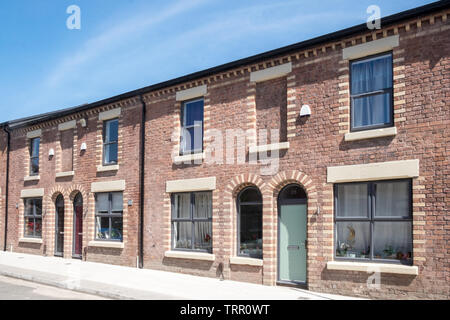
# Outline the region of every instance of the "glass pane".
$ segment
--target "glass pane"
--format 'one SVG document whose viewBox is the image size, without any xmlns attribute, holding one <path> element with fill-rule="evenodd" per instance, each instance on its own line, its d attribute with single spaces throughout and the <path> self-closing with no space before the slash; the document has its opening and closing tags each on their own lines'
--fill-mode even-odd
<svg viewBox="0 0 450 320">
<path fill-rule="evenodd" d="M 307 197 L 305 192 L 301 187 L 294 185 L 296 186 L 291 186 L 286 188 L 282 191 L 281 198 L 281 200 L 291 200 L 306 199 Z"/>
<path fill-rule="evenodd" d="M 241 192 L 239 200 L 240 200 L 240 203 L 252 202 L 253 203 L 262 203 L 262 198 L 258 190 L 254 188 L 248 188 Z"/>
<path fill-rule="evenodd" d="M 209 252 L 211 252 L 212 248 L 212 222 L 195 222 L 194 226 L 195 228 L 195 238 L 194 249 L 199 250 L 205 250 Z"/>
<path fill-rule="evenodd" d="M 118 141 L 118 120 L 114 120 L 107 122 L 107 124 L 105 126 L 106 131 L 105 134 L 105 143 Z"/>
<path fill-rule="evenodd" d="M 399 260 L 405 263 L 412 263 L 412 239 L 411 222 L 374 222 L 374 258 L 379 259 Z"/>
<path fill-rule="evenodd" d="M 203 112 L 204 104 L 203 100 L 197 100 L 199 101 L 185 103 L 184 113 L 184 126 L 192 126 L 196 124 L 196 122 L 204 123 L 203 122 Z"/>
<path fill-rule="evenodd" d="M 35 212 L 36 216 L 42 216 L 42 200 L 40 199 L 36 199 L 34 200 L 35 208 Z"/>
<path fill-rule="evenodd" d="M 96 211 L 98 212 L 100 211 L 105 212 L 103 211 L 109 212 L 110 208 L 109 207 L 109 194 L 107 193 L 97 193 L 96 196 Z"/>
<path fill-rule="evenodd" d="M 39 155 L 40 142 L 40 138 L 36 138 L 32 140 L 31 141 L 31 157 L 38 157 Z"/>
<path fill-rule="evenodd" d="M 111 144 L 105 145 L 104 152 L 105 152 L 104 159 L 105 164 L 110 164 L 119 162 L 118 161 L 118 144 L 116 143 Z"/>
<path fill-rule="evenodd" d="M 190 219 L 190 210 L 191 194 L 189 193 L 184 193 L 180 194 L 175 194 L 174 197 L 174 209 L 173 207 L 174 212 L 172 214 L 174 219 Z"/>
<path fill-rule="evenodd" d="M 370 259 L 370 222 L 337 222 L 336 225 L 336 257 Z"/>
<path fill-rule="evenodd" d="M 353 128 L 357 128 L 366 126 L 377 125 L 389 124 L 391 121 L 391 97 L 390 93 L 382 93 L 380 94 L 358 98 L 354 98 L 352 108 L 353 112 L 352 116 Z"/>
<path fill-rule="evenodd" d="M 193 151 L 202 151 L 203 145 L 203 138 L 202 127 L 198 126 L 197 127 L 185 128 L 182 129 L 182 135 L 181 139 L 182 153 L 187 153 Z"/>
<path fill-rule="evenodd" d="M 192 222 L 177 222 L 173 224 L 173 238 L 174 248 L 179 249 L 192 249 Z"/>
<path fill-rule="evenodd" d="M 115 192 L 117 193 L 112 193 L 112 211 L 122 211 L 123 209 L 123 193 L 119 192 Z"/>
<path fill-rule="evenodd" d="M 410 185 L 409 181 L 400 181 L 396 182 L 381 182 L 375 183 L 376 191 L 376 198 L 375 217 L 410 217 Z"/>
<path fill-rule="evenodd" d="M 197 218 L 211 218 L 212 216 L 212 193 L 208 192 L 209 193 L 195 193 L 194 196 L 195 200 L 194 213 L 194 219 Z"/>
<path fill-rule="evenodd" d="M 42 236 L 42 219 L 40 218 L 36 218 L 35 221 L 35 235 L 33 236 L 41 238 Z"/>
<path fill-rule="evenodd" d="M 30 174 L 38 174 L 39 172 L 39 158 L 32 158 L 30 164 Z"/>
<path fill-rule="evenodd" d="M 35 223 L 34 218 L 25 218 L 25 237 L 34 237 L 34 231 Z"/>
<path fill-rule="evenodd" d="M 25 215 L 28 216 L 33 216 L 34 214 L 34 200 L 32 199 L 26 199 L 25 202 Z"/>
<path fill-rule="evenodd" d="M 392 54 L 382 56 L 352 63 L 351 68 L 351 76 L 352 82 L 351 86 L 352 90 L 352 95 L 371 92 L 392 87 L 392 74 L 393 70 L 392 61 Z"/>
<path fill-rule="evenodd" d="M 244 205 L 240 207 L 240 250 L 240 254 L 245 255 L 256 258 L 262 258 L 262 205 Z"/>
<path fill-rule="evenodd" d="M 96 217 L 96 238 L 98 239 L 105 240 L 109 240 L 110 238 L 109 225 L 109 218 L 107 217 Z"/>
<path fill-rule="evenodd" d="M 337 210 L 337 217 L 368 217 L 368 184 L 347 184 L 345 185 L 338 185 L 337 188 L 338 192 L 337 197 L 338 197 Z"/>
<path fill-rule="evenodd" d="M 122 241 L 123 239 L 123 221 L 122 217 L 114 217 L 116 218 L 111 218 L 111 224 L 112 222 L 110 236 L 111 240 L 118 240 Z"/>
</svg>

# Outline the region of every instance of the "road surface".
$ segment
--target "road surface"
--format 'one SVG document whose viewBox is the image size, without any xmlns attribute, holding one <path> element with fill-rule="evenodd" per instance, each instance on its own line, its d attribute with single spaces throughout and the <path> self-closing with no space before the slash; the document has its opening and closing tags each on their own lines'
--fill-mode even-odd
<svg viewBox="0 0 450 320">
<path fill-rule="evenodd" d="M 104 298 L 87 294 L 80 293 L 68 290 L 61 289 L 54 287 L 39 284 L 7 277 L 0 276 L 0 300 L 107 300 Z"/>
</svg>

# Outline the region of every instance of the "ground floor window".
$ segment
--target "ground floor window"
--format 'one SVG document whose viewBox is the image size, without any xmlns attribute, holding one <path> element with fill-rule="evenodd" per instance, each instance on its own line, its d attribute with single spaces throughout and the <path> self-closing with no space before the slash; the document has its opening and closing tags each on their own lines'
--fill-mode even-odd
<svg viewBox="0 0 450 320">
<path fill-rule="evenodd" d="M 366 260 L 375 260 L 395 262 L 400 262 L 404 264 L 412 264 L 412 181 L 408 180 L 396 180 L 394 181 L 381 181 L 375 182 L 339 184 L 335 185 L 335 222 L 336 234 L 335 238 L 336 258 Z"/>
<path fill-rule="evenodd" d="M 123 192 L 111 192 L 109 193 L 98 193 L 95 195 L 96 203 L 95 224 L 96 236 L 96 240 L 123 241 Z"/>
<path fill-rule="evenodd" d="M 195 192 L 191 193 L 178 193 L 172 195 L 172 248 L 181 250 L 200 251 L 212 253 L 212 192 Z"/>
<path fill-rule="evenodd" d="M 238 250 L 238 255 L 254 258 L 262 259 L 263 255 L 262 230 L 263 225 L 262 220 L 262 216 L 263 206 L 262 197 L 258 189 L 253 187 L 250 187 L 243 190 L 238 197 L 238 227 L 239 231 L 238 236 L 238 241 L 239 245 Z"/>
<path fill-rule="evenodd" d="M 25 199 L 25 229 L 24 233 L 25 237 L 30 238 L 42 238 L 42 200 L 40 197 L 35 199 Z"/>
</svg>

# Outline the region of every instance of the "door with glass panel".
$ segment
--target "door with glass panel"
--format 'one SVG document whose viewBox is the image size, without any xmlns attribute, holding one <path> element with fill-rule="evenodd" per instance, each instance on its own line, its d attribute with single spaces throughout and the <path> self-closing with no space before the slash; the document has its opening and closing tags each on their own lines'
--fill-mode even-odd
<svg viewBox="0 0 450 320">
<path fill-rule="evenodd" d="M 55 256 L 62 257 L 63 257 L 64 253 L 64 199 L 62 195 L 58 195 L 55 205 L 56 206 L 55 225 Z"/>
<path fill-rule="evenodd" d="M 279 198 L 279 233 L 278 278 L 279 282 L 299 283 L 303 284 L 307 282 L 307 200 L 306 195 L 303 189 L 297 185 L 290 185 L 283 189 Z"/>
<path fill-rule="evenodd" d="M 81 258 L 82 256 L 83 229 L 83 200 L 80 193 L 74 198 L 74 222 L 73 233 L 74 231 L 73 237 L 74 241 L 73 242 L 73 258 Z"/>
</svg>

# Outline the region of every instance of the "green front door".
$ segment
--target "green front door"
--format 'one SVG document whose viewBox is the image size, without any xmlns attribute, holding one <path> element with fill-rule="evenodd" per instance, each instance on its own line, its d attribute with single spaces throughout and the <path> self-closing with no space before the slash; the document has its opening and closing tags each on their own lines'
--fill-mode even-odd
<svg viewBox="0 0 450 320">
<path fill-rule="evenodd" d="M 307 255 L 306 251 L 307 237 L 306 233 L 307 213 L 307 209 L 306 204 L 297 204 L 293 205 L 281 205 L 280 209 L 279 232 L 279 280 L 282 281 L 297 282 L 306 283 L 306 261 Z"/>
</svg>

